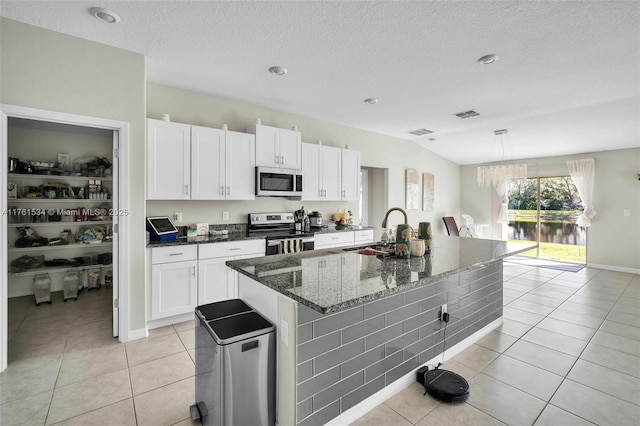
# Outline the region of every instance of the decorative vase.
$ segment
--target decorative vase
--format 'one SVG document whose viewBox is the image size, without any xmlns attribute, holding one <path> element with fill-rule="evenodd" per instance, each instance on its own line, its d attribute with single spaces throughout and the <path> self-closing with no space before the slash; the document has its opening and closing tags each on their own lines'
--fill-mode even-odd
<svg viewBox="0 0 640 426">
<path fill-rule="evenodd" d="M 425 241 L 425 253 L 430 255 L 431 251 L 431 240 L 432 230 L 430 222 L 420 222 L 418 229 L 418 238 L 419 238 Z"/>
<path fill-rule="evenodd" d="M 413 230 L 410 225 L 406 224 L 398 224 L 396 232 L 396 242 L 395 249 L 397 257 L 402 258 L 409 259 L 411 252 L 411 242 L 413 234 Z"/>
<path fill-rule="evenodd" d="M 425 253 L 426 248 L 425 244 L 425 240 L 419 239 L 412 239 L 410 253 L 411 251 L 411 256 L 417 257 L 419 256 L 423 256 Z"/>
</svg>

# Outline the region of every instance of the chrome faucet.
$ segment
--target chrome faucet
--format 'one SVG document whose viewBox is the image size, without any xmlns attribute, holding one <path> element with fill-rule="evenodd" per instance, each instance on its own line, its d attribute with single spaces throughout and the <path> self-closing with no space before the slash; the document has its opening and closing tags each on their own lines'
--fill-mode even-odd
<svg viewBox="0 0 640 426">
<path fill-rule="evenodd" d="M 387 228 L 387 222 L 389 214 L 393 211 L 400 211 L 404 216 L 404 223 L 408 225 L 408 217 L 406 212 L 404 209 L 397 207 L 391 207 L 386 213 L 384 219 L 382 223 L 382 228 Z"/>
</svg>

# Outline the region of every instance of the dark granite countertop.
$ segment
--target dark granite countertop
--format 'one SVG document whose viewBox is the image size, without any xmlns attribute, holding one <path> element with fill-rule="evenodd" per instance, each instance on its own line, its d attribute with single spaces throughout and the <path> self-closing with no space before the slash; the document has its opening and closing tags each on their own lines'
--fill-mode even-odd
<svg viewBox="0 0 640 426">
<path fill-rule="evenodd" d="M 362 230 L 372 230 L 376 229 L 375 227 L 361 226 L 352 226 L 344 228 L 338 229 L 332 226 L 331 227 L 315 228 L 311 228 L 311 232 L 318 234 L 330 234 L 340 232 L 352 232 Z"/>
<path fill-rule="evenodd" d="M 231 242 L 247 240 L 264 239 L 265 235 L 251 235 L 245 230 L 238 231 L 233 229 L 224 234 L 221 233 L 222 229 L 218 229 L 216 235 L 202 236 L 193 237 L 181 236 L 175 240 L 165 241 L 151 241 L 147 244 L 147 248 L 153 248 L 174 246 L 194 244 L 203 244 L 223 242 Z M 327 234 L 339 232 L 352 232 L 361 230 L 374 229 L 374 227 L 360 226 L 354 226 L 344 229 L 336 229 L 332 227 L 328 228 L 311 228 L 311 232 L 318 234 Z"/>
<path fill-rule="evenodd" d="M 223 234 L 204 236 L 200 236 L 186 237 L 188 236 L 179 237 L 175 240 L 167 241 L 152 241 L 147 244 L 147 248 L 153 248 L 173 246 L 196 244 L 203 244 L 225 242 L 231 242 L 258 239 L 264 239 L 264 236 L 251 236 L 246 233 L 234 232 L 230 232 L 227 234 Z"/>
<path fill-rule="evenodd" d="M 462 272 L 471 270 L 480 266 L 536 247 L 536 244 L 520 243 L 481 239 L 441 236 L 433 236 L 431 255 L 406 259 L 362 255 L 355 252 L 337 248 L 230 261 L 226 262 L 228 266 L 253 279 L 323 314 L 336 312 L 413 288 Z"/>
</svg>

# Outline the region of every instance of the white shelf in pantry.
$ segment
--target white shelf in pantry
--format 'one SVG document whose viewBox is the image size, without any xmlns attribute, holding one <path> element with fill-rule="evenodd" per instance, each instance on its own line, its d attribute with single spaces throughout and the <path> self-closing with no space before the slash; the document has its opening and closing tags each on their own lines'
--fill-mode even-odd
<svg viewBox="0 0 640 426">
<path fill-rule="evenodd" d="M 13 202 L 22 203 L 40 203 L 44 202 L 48 204 L 56 204 L 63 203 L 67 204 L 82 203 L 112 203 L 113 199 L 77 199 L 73 198 L 65 199 L 58 199 L 36 198 L 16 198 L 12 199 L 7 200 L 9 204 Z"/>
<path fill-rule="evenodd" d="M 112 268 L 112 264 L 105 265 L 99 264 L 92 265 L 86 265 L 71 267 L 41 267 L 32 269 L 27 271 L 14 273 L 11 273 L 8 275 L 17 277 L 20 276 L 28 276 L 46 273 L 57 273 L 77 270 L 79 271 L 93 269 L 108 269 Z"/>
<path fill-rule="evenodd" d="M 25 226 L 42 227 L 59 227 L 62 225 L 74 226 L 79 225 L 113 225 L 113 221 L 59 221 L 57 222 L 39 222 L 17 223 L 9 223 L 7 227 L 14 227 L 16 228 Z"/>
<path fill-rule="evenodd" d="M 32 247 L 19 248 L 15 247 L 9 247 L 8 252 L 21 252 L 42 251 L 62 249 L 76 248 L 80 248 L 95 247 L 95 248 L 108 246 L 112 246 L 112 242 L 100 242 L 102 243 L 90 244 L 81 243 L 63 244 Z"/>
<path fill-rule="evenodd" d="M 83 181 L 91 179 L 94 180 L 109 181 L 113 181 L 112 177 L 105 177 L 83 176 L 61 175 L 55 175 L 33 174 L 25 174 L 7 173 L 8 179 L 14 178 L 17 179 L 35 179 L 40 180 L 45 179 L 54 181 L 55 180 L 81 180 Z"/>
</svg>

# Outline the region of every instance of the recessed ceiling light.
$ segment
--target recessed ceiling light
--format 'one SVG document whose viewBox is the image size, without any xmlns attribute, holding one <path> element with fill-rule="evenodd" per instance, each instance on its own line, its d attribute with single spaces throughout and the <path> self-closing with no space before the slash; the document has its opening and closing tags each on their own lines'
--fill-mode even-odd
<svg viewBox="0 0 640 426">
<path fill-rule="evenodd" d="M 100 20 L 104 22 L 112 24 L 120 22 L 121 20 L 120 16 L 114 12 L 108 9 L 100 7 L 93 7 L 89 9 L 89 13 L 95 17 L 95 18 Z"/>
<path fill-rule="evenodd" d="M 491 64 L 497 61 L 499 58 L 497 55 L 493 54 L 489 54 L 484 56 L 483 56 L 478 59 L 477 60 L 478 63 L 485 64 Z"/>
<path fill-rule="evenodd" d="M 286 74 L 287 73 L 287 69 L 281 66 L 273 66 L 269 68 L 269 72 L 275 75 L 281 76 Z"/>
<path fill-rule="evenodd" d="M 377 98 L 368 98 L 364 100 L 365 103 L 370 104 L 375 104 L 379 101 L 378 100 Z"/>
</svg>

